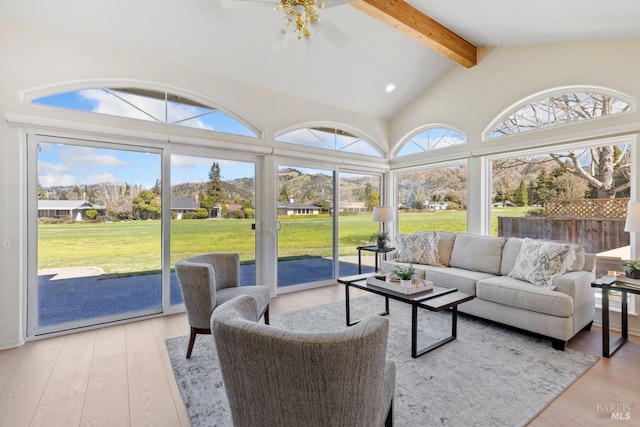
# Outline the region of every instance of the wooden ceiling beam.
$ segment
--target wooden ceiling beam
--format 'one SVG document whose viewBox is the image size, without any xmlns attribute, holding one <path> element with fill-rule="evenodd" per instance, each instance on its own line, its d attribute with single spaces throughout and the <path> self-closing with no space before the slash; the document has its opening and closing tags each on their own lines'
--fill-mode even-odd
<svg viewBox="0 0 640 427">
<path fill-rule="evenodd" d="M 447 28 L 404 1 L 400 0 L 358 0 L 350 5 L 386 24 L 407 35 L 452 60 L 468 68 L 475 66 L 477 62 L 477 48 L 472 44 Z"/>
</svg>

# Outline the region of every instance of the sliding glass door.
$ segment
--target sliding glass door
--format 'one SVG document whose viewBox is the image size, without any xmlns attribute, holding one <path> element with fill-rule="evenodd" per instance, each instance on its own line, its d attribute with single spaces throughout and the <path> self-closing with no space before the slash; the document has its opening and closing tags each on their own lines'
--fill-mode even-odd
<svg viewBox="0 0 640 427">
<path fill-rule="evenodd" d="M 36 265 L 30 264 L 29 312 L 29 331 L 34 334 L 52 332 L 96 324 L 162 311 L 161 236 L 161 152 L 149 149 L 144 152 L 130 146 L 43 137 L 36 137 L 35 141 L 30 141 L 29 165 L 37 171 L 37 181 L 30 184 L 29 240 L 36 249 Z"/>
<path fill-rule="evenodd" d="M 277 236 L 278 254 L 278 288 L 299 284 L 326 281 L 335 278 L 335 269 L 333 251 L 334 234 L 333 219 L 333 202 L 334 172 L 330 170 L 305 168 L 288 165 L 278 165 L 278 192 L 277 213 L 280 229 Z"/>
<path fill-rule="evenodd" d="M 368 174 L 339 172 L 340 195 L 339 210 L 339 276 L 345 276 L 374 271 L 376 253 L 363 250 L 359 258 L 357 247 L 375 244 L 375 242 L 371 242 L 371 236 L 379 231 L 380 223 L 372 221 L 373 208 L 381 205 L 381 176 Z"/>
<path fill-rule="evenodd" d="M 170 267 L 172 271 L 170 305 L 183 303 L 174 270 L 175 261 L 194 255 L 211 252 L 235 252 L 240 254 L 240 281 L 242 285 L 255 285 L 256 281 L 255 232 L 253 228 L 256 213 L 255 194 L 255 163 L 199 156 L 172 154 L 171 159 L 171 254 Z"/>
</svg>

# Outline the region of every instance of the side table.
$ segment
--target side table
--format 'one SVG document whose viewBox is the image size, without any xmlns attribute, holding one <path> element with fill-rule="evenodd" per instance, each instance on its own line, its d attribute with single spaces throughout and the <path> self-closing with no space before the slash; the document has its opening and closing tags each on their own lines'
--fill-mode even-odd
<svg viewBox="0 0 640 427">
<path fill-rule="evenodd" d="M 611 283 L 603 283 L 601 278 L 591 284 L 592 287 L 601 289 L 602 293 L 602 356 L 608 358 L 628 340 L 628 293 L 640 294 L 640 280 L 630 279 L 622 276 L 618 276 L 617 280 Z M 609 301 L 609 292 L 616 291 L 621 293 L 621 337 L 614 343 L 610 346 Z"/>
<path fill-rule="evenodd" d="M 361 251 L 367 251 L 374 252 L 375 260 L 375 272 L 379 271 L 378 270 L 378 254 L 385 254 L 389 252 L 396 250 L 394 247 L 388 247 L 380 248 L 377 246 L 357 246 L 358 254 L 358 274 L 362 274 L 361 267 L 362 267 L 361 262 Z"/>
</svg>

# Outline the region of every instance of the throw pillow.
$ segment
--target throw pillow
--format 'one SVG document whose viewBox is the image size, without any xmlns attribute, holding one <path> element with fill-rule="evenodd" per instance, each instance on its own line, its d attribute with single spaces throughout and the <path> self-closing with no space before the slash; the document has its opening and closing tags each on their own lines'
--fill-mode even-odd
<svg viewBox="0 0 640 427">
<path fill-rule="evenodd" d="M 396 236 L 397 261 L 401 262 L 432 265 L 440 265 L 438 254 L 438 243 L 439 237 L 437 233 L 433 232 L 422 232 L 424 233 L 404 234 L 400 234 Z"/>
<path fill-rule="evenodd" d="M 573 261 L 569 265 L 568 271 L 579 271 L 583 269 L 586 263 L 585 252 L 584 248 L 579 245 L 571 244 L 571 250 L 573 253 Z M 567 257 L 568 261 L 570 257 Z"/>
<path fill-rule="evenodd" d="M 523 243 L 513 269 L 509 275 L 514 278 L 527 281 L 537 286 L 552 290 L 555 288 L 553 284 L 553 278 L 566 272 L 567 265 L 573 264 L 573 259 L 568 262 L 567 257 L 574 253 L 571 250 L 570 245 L 530 239 L 526 238 Z"/>
<path fill-rule="evenodd" d="M 442 265 L 440 261 L 439 252 L 439 243 L 440 237 L 438 233 L 433 231 L 429 232 L 422 232 L 416 233 L 422 241 L 422 254 L 419 260 L 418 264 L 433 265 Z"/>
</svg>

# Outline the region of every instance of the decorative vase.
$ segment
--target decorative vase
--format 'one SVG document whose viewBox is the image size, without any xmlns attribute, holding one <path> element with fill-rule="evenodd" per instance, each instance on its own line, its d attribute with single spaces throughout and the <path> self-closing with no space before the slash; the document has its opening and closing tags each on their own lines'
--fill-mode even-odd
<svg viewBox="0 0 640 427">
<path fill-rule="evenodd" d="M 383 249 L 385 247 L 385 243 L 387 242 L 383 241 L 379 241 L 381 240 L 377 241 L 377 246 L 379 249 Z"/>
<path fill-rule="evenodd" d="M 629 271 L 625 270 L 625 275 L 627 278 L 636 279 L 640 279 L 640 270 L 635 270 Z"/>
<path fill-rule="evenodd" d="M 401 286 L 405 288 L 407 288 L 411 287 L 412 281 L 412 279 L 410 279 L 404 280 L 406 279 L 401 279 L 400 282 Z"/>
</svg>

